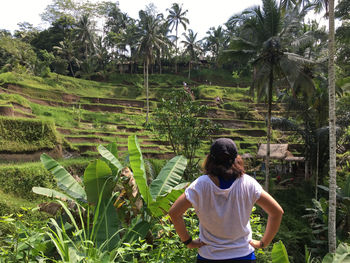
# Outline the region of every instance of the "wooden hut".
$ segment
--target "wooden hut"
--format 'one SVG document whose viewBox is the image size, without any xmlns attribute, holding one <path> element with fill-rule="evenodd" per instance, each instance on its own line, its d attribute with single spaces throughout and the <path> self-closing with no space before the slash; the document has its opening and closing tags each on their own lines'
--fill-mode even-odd
<svg viewBox="0 0 350 263">
<path fill-rule="evenodd" d="M 296 167 L 300 168 L 303 164 L 304 166 L 304 171 L 305 179 L 308 179 L 308 165 L 306 161 L 305 163 L 305 158 L 303 157 L 294 156 L 288 149 L 288 144 L 270 144 L 270 159 L 280 160 L 281 161 L 280 165 L 275 166 L 277 173 L 285 174 L 286 173 L 295 173 L 295 167 Z M 267 150 L 267 144 L 261 144 L 260 146 L 257 154 L 257 158 L 261 158 L 264 159 L 266 158 Z"/>
</svg>

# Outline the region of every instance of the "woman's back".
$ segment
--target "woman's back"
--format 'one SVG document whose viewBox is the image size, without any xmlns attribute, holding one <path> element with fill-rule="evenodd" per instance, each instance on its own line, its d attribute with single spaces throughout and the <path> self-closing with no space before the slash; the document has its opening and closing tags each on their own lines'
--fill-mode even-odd
<svg viewBox="0 0 350 263">
<path fill-rule="evenodd" d="M 186 199 L 190 201 L 196 212 L 200 221 L 200 239 L 207 245 L 200 248 L 199 252 L 201 256 L 210 259 L 225 259 L 248 254 L 255 250 L 248 244 L 251 239 L 251 230 L 249 220 L 253 205 L 260 196 L 262 188 L 253 178 L 245 174 L 237 178 L 229 188 L 225 189 L 221 189 L 212 181 L 208 175 L 203 175 L 193 182 L 185 191 Z"/>
</svg>

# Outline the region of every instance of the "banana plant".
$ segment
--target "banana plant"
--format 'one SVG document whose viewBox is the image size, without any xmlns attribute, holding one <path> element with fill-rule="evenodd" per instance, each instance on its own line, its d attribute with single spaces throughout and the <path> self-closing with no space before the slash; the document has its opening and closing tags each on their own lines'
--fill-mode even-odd
<svg viewBox="0 0 350 263">
<path fill-rule="evenodd" d="M 275 243 L 274 242 L 273 248 L 271 254 L 272 263 L 288 263 L 290 262 L 288 258 L 288 254 L 284 245 L 282 241 L 280 241 Z"/>
<path fill-rule="evenodd" d="M 164 166 L 155 180 L 154 179 L 150 185 L 147 184 L 147 180 L 144 162 L 136 134 L 128 137 L 128 148 L 130 164 L 133 171 L 134 177 L 140 193 L 148 208 L 152 215 L 156 217 L 159 217 L 167 213 L 170 208 L 170 203 L 173 202 L 182 194 L 187 183 L 180 183 L 187 164 L 187 159 L 182 156 L 177 156 L 173 158 Z"/>
<path fill-rule="evenodd" d="M 44 153 L 41 157 L 41 161 L 46 169 L 51 172 L 57 181 L 57 185 L 63 192 L 52 189 L 40 187 L 33 187 L 32 191 L 38 194 L 64 201 L 70 201 L 89 209 L 91 208 L 94 218 L 91 230 L 87 238 L 98 246 L 105 244 L 103 247 L 110 251 L 114 248 L 119 241 L 119 235 L 114 234 L 120 231 L 121 223 L 118 217 L 111 198 L 115 198 L 115 194 L 113 194 L 113 189 L 123 167 L 116 157 L 116 143 L 108 145 L 106 149 L 102 144 L 98 148 L 99 153 L 101 154 L 102 158 L 94 161 L 89 164 L 85 170 L 83 178 L 83 186 L 75 180 L 71 174 L 62 166 L 56 161 Z M 135 236 L 139 236 L 144 237 L 145 229 L 148 229 L 148 223 L 140 221 L 135 224 L 135 231 L 122 239 L 135 239 Z M 91 225 L 88 221 L 87 225 Z"/>
<path fill-rule="evenodd" d="M 348 176 L 345 183 L 343 187 L 339 187 L 336 189 L 337 203 L 338 212 L 337 215 L 337 234 L 339 239 L 341 240 L 345 240 L 349 235 L 348 233 L 350 229 L 350 175 L 348 175 Z M 319 185 L 318 186 L 318 187 L 328 192 L 329 192 L 329 188 L 325 186 Z"/>
<path fill-rule="evenodd" d="M 337 248 L 335 253 L 328 253 L 324 258 L 322 261 L 322 263 L 343 263 L 350 262 L 350 247 L 347 243 L 343 242 L 345 243 L 340 243 Z"/>
</svg>

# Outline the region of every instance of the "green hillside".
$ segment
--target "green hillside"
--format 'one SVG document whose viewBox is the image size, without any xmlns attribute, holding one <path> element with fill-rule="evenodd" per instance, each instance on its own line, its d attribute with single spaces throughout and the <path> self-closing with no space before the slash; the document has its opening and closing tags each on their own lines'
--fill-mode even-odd
<svg viewBox="0 0 350 263">
<path fill-rule="evenodd" d="M 161 156 L 165 153 L 171 154 L 170 147 L 156 142 L 162 139 L 143 127 L 145 120 L 145 94 L 142 75 L 122 75 L 110 82 L 96 82 L 52 74 L 48 78 L 43 78 L 7 72 L 0 75 L 1 88 L 0 93 L 0 101 L 2 105 L 13 106 L 13 111 L 8 118 L 15 118 L 22 117 L 44 121 L 50 121 L 54 123 L 64 151 L 73 152 L 78 155 L 91 156 L 96 152 L 96 146 L 117 140 L 122 154 L 125 150 L 127 134 L 137 133 L 141 141 L 141 146 L 144 154 L 157 155 Z M 203 84 L 193 81 L 187 84 L 191 87 L 197 101 L 209 106 L 209 118 L 221 126 L 220 132 L 215 137 L 225 136 L 235 138 L 243 153 L 248 152 L 255 155 L 259 143 L 264 142 L 266 136 L 264 118 L 266 112 L 261 105 L 254 103 L 249 93 L 249 86 L 245 88 Z M 179 76 L 167 75 L 150 75 L 150 109 L 157 107 L 157 102 L 167 94 L 174 90 L 183 89 L 183 78 Z M 218 95 L 224 103 L 217 105 L 215 99 Z M 20 151 L 20 149 L 7 150 L 8 155 Z M 207 149 L 203 149 L 203 155 Z"/>
</svg>

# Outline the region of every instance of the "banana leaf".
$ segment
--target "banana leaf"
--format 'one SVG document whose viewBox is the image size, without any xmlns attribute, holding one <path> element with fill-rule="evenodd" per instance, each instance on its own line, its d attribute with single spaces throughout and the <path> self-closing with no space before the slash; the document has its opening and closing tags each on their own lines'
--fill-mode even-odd
<svg viewBox="0 0 350 263">
<path fill-rule="evenodd" d="M 125 243 L 131 243 L 139 238 L 144 239 L 146 235 L 150 229 L 151 225 L 150 223 L 138 217 L 133 219 L 130 227 L 128 227 L 127 231 L 123 237 L 122 242 Z"/>
<path fill-rule="evenodd" d="M 108 202 L 106 203 L 101 203 L 99 208 L 99 212 L 98 216 L 97 221 L 98 226 L 96 232 L 96 242 L 98 246 L 103 250 L 112 251 L 116 246 L 119 242 L 120 238 L 119 236 L 120 228 L 120 222 L 117 215 L 114 205 L 113 207 L 113 202 Z"/>
<path fill-rule="evenodd" d="M 114 186 L 111 169 L 109 167 L 104 161 L 100 160 L 96 160 L 89 164 L 84 173 L 84 183 L 88 202 L 95 204 L 98 202 L 100 194 L 102 193 L 102 203 L 107 202 L 111 196 Z"/>
<path fill-rule="evenodd" d="M 273 245 L 273 248 L 271 253 L 272 263 L 289 263 L 288 255 L 285 247 L 281 240 Z"/>
<path fill-rule="evenodd" d="M 33 187 L 32 190 L 34 193 L 42 195 L 47 197 L 59 199 L 63 201 L 68 201 L 66 200 L 75 201 L 71 197 L 62 193 L 52 189 L 41 187 Z"/>
<path fill-rule="evenodd" d="M 103 146 L 101 145 L 99 145 L 97 149 L 98 149 L 98 151 L 108 164 L 110 164 L 110 167 L 113 172 L 113 175 L 118 175 L 123 168 L 122 164 L 120 163 L 115 154 Z M 113 152 L 113 144 L 116 144 L 114 143 L 109 145 L 109 147 Z"/>
<path fill-rule="evenodd" d="M 159 196 L 161 196 L 172 191 L 172 189 L 178 185 L 181 182 L 183 173 L 186 168 L 187 163 L 187 159 L 183 156 L 177 156 L 168 161 L 167 163 L 162 169 L 156 179 L 151 183 L 150 188 L 150 192 L 154 200 Z"/>
<path fill-rule="evenodd" d="M 66 169 L 49 156 L 46 154 L 42 154 L 40 158 L 45 168 L 53 174 L 57 180 L 58 186 L 61 189 L 67 194 L 72 197 L 77 199 L 80 200 L 86 201 L 86 193 L 82 186 L 65 170 Z"/>
<path fill-rule="evenodd" d="M 184 189 L 173 189 L 171 192 L 164 196 L 158 196 L 157 200 L 148 205 L 148 207 L 154 217 L 160 217 L 168 213 L 169 210 L 172 204 L 184 191 Z M 187 184 L 182 184 L 185 185 Z"/>
<path fill-rule="evenodd" d="M 137 184 L 140 193 L 147 205 L 151 203 L 153 199 L 150 193 L 149 186 L 148 188 L 144 163 L 140 147 L 138 143 L 136 135 L 133 135 L 128 137 L 128 148 L 130 164 L 134 175 L 134 178 Z"/>
</svg>

